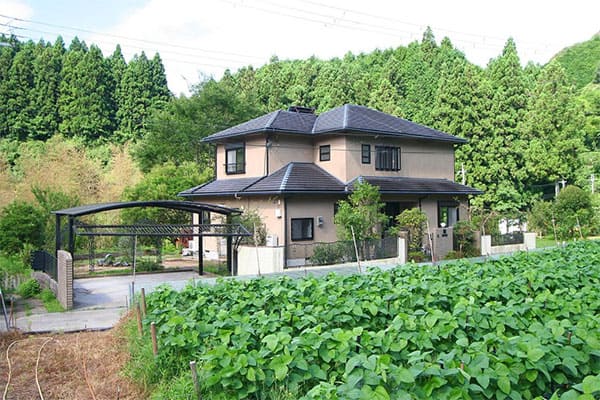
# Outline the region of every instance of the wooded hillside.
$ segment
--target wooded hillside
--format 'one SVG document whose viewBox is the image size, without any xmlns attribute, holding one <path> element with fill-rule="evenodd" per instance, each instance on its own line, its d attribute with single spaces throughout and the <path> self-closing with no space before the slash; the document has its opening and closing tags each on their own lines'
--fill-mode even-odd
<svg viewBox="0 0 600 400">
<path fill-rule="evenodd" d="M 250 66 L 226 72 L 220 80 L 208 80 L 198 83 L 190 96 L 171 97 L 159 55 L 149 59 L 142 53 L 126 63 L 118 46 L 112 55 L 104 57 L 98 48 L 75 39 L 67 49 L 60 38 L 54 43 L 21 43 L 13 38 L 2 38 L 11 45 L 0 47 L 0 102 L 6 111 L 0 114 L 0 136 L 4 142 L 3 158 L 14 181 L 19 179 L 16 160 L 20 155 L 17 142 L 45 141 L 57 135 L 80 144 L 91 157 L 108 167 L 111 156 L 107 144 L 131 143 L 133 159 L 144 173 L 170 162 L 175 166 L 194 161 L 205 177 L 209 177 L 213 159 L 210 148 L 200 143 L 202 137 L 264 113 L 293 105 L 313 106 L 319 113 L 346 103 L 361 104 L 469 139 L 469 143 L 457 148 L 456 171 L 464 165 L 466 183 L 486 192 L 475 200 L 475 205 L 510 213 L 527 208 L 543 189 L 562 179 L 589 188 L 590 174 L 599 172 L 600 94 L 598 63 L 600 56 L 597 36 L 586 42 L 565 50 L 545 66 L 529 64 L 522 68 L 515 41 L 508 40 L 503 51 L 484 68 L 474 65 L 445 38 L 439 43 L 428 28 L 420 42 L 389 49 L 331 59 L 279 60 L 275 57 L 260 69 Z"/>
</svg>

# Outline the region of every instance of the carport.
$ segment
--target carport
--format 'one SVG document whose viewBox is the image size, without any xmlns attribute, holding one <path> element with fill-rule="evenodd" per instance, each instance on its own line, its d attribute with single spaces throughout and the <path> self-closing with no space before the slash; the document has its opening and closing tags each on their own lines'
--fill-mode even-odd
<svg viewBox="0 0 600 400">
<path fill-rule="evenodd" d="M 56 218 L 56 238 L 55 249 L 57 254 L 59 250 L 63 250 L 63 218 L 67 219 L 66 249 L 70 254 L 74 254 L 76 235 L 85 236 L 124 236 L 175 237 L 188 236 L 199 237 L 198 266 L 199 274 L 203 276 L 203 258 L 202 237 L 225 237 L 227 242 L 227 252 L 226 256 L 227 268 L 231 275 L 237 275 L 237 258 L 234 253 L 242 236 L 252 236 L 243 226 L 232 222 L 232 216 L 241 214 L 239 210 L 212 204 L 187 201 L 163 200 L 139 201 L 106 203 L 87 205 L 54 211 Z M 200 224 L 153 224 L 111 225 L 91 225 L 78 220 L 79 217 L 112 210 L 131 208 L 134 207 L 155 207 L 189 212 L 200 216 Z M 225 217 L 226 224 L 216 224 L 206 223 L 205 218 L 206 213 L 216 213 Z"/>
</svg>

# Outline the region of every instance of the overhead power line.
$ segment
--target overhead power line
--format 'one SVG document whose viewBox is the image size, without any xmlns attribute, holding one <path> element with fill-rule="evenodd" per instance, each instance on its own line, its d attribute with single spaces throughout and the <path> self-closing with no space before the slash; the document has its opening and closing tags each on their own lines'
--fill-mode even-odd
<svg viewBox="0 0 600 400">
<path fill-rule="evenodd" d="M 257 60 L 261 60 L 263 58 L 251 55 L 229 52 L 220 51 L 190 46 L 181 45 L 181 44 L 150 40 L 121 35 L 100 32 L 82 28 L 70 26 L 54 24 L 45 22 L 21 18 L 0 14 L 0 17 L 7 18 L 16 21 L 49 27 L 91 34 L 118 39 L 126 40 L 160 46 L 165 46 L 201 52 L 231 56 Z"/>
</svg>

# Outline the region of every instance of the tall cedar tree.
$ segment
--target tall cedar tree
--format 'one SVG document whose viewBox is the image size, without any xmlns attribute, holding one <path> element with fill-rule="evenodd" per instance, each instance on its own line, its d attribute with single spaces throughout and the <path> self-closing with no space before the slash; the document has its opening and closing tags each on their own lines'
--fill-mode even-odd
<svg viewBox="0 0 600 400">
<path fill-rule="evenodd" d="M 519 130 L 519 124 L 525 114 L 529 92 L 526 86 L 516 46 L 513 40 L 509 39 L 504 48 L 501 56 L 490 62 L 487 71 L 493 93 L 491 104 L 491 137 L 486 139 L 489 144 L 485 149 L 488 160 L 488 173 L 482 181 L 487 185 L 486 189 L 495 195 L 494 204 L 487 204 L 494 207 L 497 211 L 510 212 L 523 208 L 527 203 L 527 197 L 524 190 L 527 177 L 523 152 L 527 144 L 524 140 Z"/>
<path fill-rule="evenodd" d="M 112 79 L 112 87 L 114 106 L 117 111 L 115 114 L 115 126 L 118 132 L 120 131 L 121 123 L 120 115 L 118 111 L 122 106 L 124 97 L 121 92 L 121 84 L 122 78 L 127 67 L 127 64 L 122 53 L 120 45 L 117 45 L 113 53 L 107 60 Z M 122 141 L 118 134 L 113 136 L 113 141 L 121 142 Z"/>
<path fill-rule="evenodd" d="M 65 51 L 63 39 L 59 36 L 53 46 L 47 45 L 38 46 L 38 53 L 33 64 L 34 70 L 34 75 L 33 104 L 36 114 L 32 122 L 32 128 L 28 136 L 33 139 L 40 140 L 46 140 L 58 132 L 58 124 L 59 120 L 58 107 L 59 88 L 61 77 L 62 61 Z"/>
<path fill-rule="evenodd" d="M 119 108 L 117 112 L 117 118 L 120 122 L 119 133 L 121 140 L 132 140 L 139 139 L 145 128 L 146 120 L 154 108 L 161 108 L 169 98 L 169 93 L 166 87 L 166 80 L 162 63 L 159 57 L 149 60 L 143 51 L 139 56 L 134 56 L 123 73 L 119 88 Z"/>
<path fill-rule="evenodd" d="M 525 168 L 531 184 L 553 182 L 563 178 L 572 182 L 578 169 L 581 165 L 580 153 L 584 150 L 584 117 L 580 103 L 575 100 L 574 86 L 568 82 L 564 69 L 556 62 L 551 62 L 540 74 L 538 79 L 520 130 L 528 144 L 524 151 L 525 159 Z"/>
<path fill-rule="evenodd" d="M 7 84 L 7 96 L 8 100 L 6 104 L 8 119 L 8 138 L 15 140 L 25 140 L 28 136 L 32 128 L 32 120 L 35 114 L 33 103 L 33 91 L 34 83 L 33 64 L 35 57 L 35 44 L 30 40 L 18 51 L 14 58 L 8 75 Z"/>
<path fill-rule="evenodd" d="M 2 110 L 0 113 L 0 138 L 4 138 L 8 136 L 9 126 L 9 119 L 7 105 L 10 97 L 9 86 L 9 74 L 15 54 L 16 54 L 18 42 L 11 41 L 11 40 L 3 35 L 1 35 L 0 40 L 4 45 L 0 47 L 0 104 L 3 105 Z"/>
</svg>

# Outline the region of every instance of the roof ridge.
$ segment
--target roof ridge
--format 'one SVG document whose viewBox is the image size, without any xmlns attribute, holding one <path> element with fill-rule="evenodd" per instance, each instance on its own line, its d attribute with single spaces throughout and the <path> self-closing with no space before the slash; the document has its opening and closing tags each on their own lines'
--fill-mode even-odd
<svg viewBox="0 0 600 400">
<path fill-rule="evenodd" d="M 265 128 L 266 128 L 270 127 L 277 117 L 281 111 L 284 111 L 280 109 L 274 111 L 272 116 L 267 122 L 265 126 Z"/>
<path fill-rule="evenodd" d="M 265 178 L 267 177 L 265 176 L 261 177 L 258 177 L 260 178 L 256 179 L 247 185 L 243 187 L 240 191 L 241 192 L 245 191 L 246 190 L 252 186 L 256 184 Z"/>
<path fill-rule="evenodd" d="M 342 123 L 342 127 L 344 130 L 347 129 L 348 125 L 348 112 L 349 104 L 344 104 L 343 109 L 344 107 L 343 119 Z"/>
<path fill-rule="evenodd" d="M 283 191 L 287 185 L 287 181 L 288 181 L 290 175 L 293 168 L 294 162 L 290 162 L 287 166 L 284 176 L 282 179 L 280 186 L 280 190 Z"/>
</svg>

